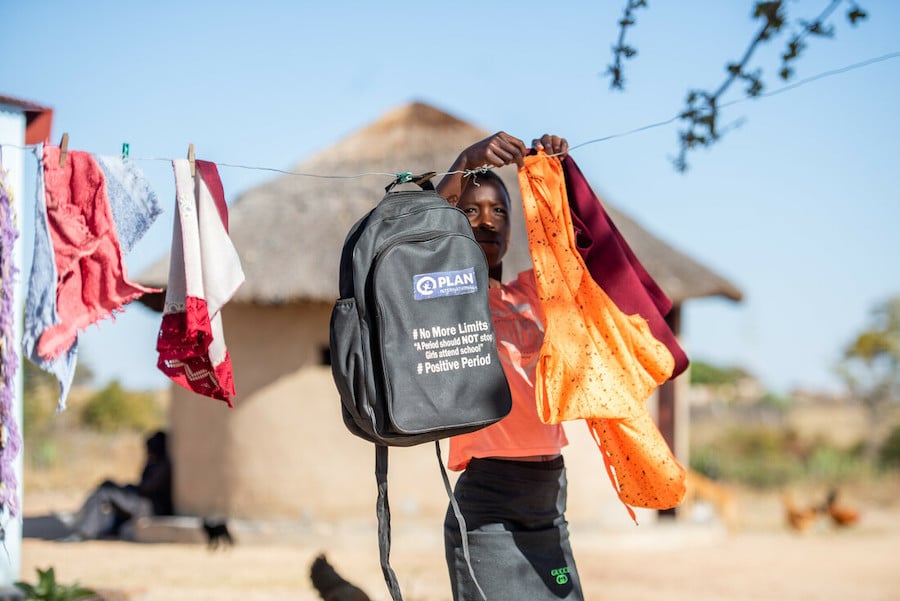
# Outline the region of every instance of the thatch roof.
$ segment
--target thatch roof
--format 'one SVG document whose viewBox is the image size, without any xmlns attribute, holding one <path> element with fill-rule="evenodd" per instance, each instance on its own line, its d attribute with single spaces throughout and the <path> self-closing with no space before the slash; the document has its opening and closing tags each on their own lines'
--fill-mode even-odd
<svg viewBox="0 0 900 601">
<path fill-rule="evenodd" d="M 299 300 L 330 301 L 336 299 L 339 259 L 344 239 L 351 226 L 379 201 L 392 178 L 388 175 L 373 175 L 357 178 L 325 178 L 285 175 L 243 193 L 229 208 L 230 235 L 239 252 L 246 279 L 233 301 L 276 305 Z M 345 176 L 366 173 L 394 174 L 404 172 L 446 171 L 463 148 L 490 134 L 431 106 L 413 102 L 390 112 L 374 123 L 350 135 L 329 148 L 298 164 L 293 171 L 312 174 Z M 741 292 L 720 276 L 656 238 L 610 206 L 611 215 L 647 269 L 676 304 L 687 298 L 718 295 L 739 301 Z M 514 242 L 504 263 L 507 276 L 529 267 L 526 238 L 521 212 L 514 211 Z M 142 284 L 165 287 L 169 263 L 166 257 L 136 278 Z M 515 197 L 519 188 L 513 166 L 498 170 Z M 146 295 L 141 299 L 150 306 L 158 305 L 160 299 Z"/>
</svg>

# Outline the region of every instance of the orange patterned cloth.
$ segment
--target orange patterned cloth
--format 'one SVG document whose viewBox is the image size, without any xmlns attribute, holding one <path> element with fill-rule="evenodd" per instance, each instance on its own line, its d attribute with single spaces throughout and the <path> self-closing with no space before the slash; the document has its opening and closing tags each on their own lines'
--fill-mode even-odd
<svg viewBox="0 0 900 601">
<path fill-rule="evenodd" d="M 671 376 L 675 359 L 665 345 L 654 337 L 646 320 L 639 315 L 625 315 L 591 277 L 577 249 L 562 168 L 559 160 L 542 153 L 525 158 L 525 166 L 519 173 L 529 243 L 546 329 L 537 371 L 535 392 L 538 414 L 546 424 L 584 418 L 603 456 L 610 480 L 633 519 L 632 506 L 659 509 L 674 507 L 683 499 L 685 471 L 672 454 L 651 417 L 646 402 L 654 390 Z"/>
</svg>

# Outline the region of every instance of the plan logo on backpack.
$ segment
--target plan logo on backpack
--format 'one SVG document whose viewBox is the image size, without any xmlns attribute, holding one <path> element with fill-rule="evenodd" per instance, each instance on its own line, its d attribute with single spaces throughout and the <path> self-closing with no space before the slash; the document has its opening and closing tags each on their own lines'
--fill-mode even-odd
<svg viewBox="0 0 900 601">
<path fill-rule="evenodd" d="M 414 275 L 413 282 L 415 293 L 414 300 L 424 300 L 444 296 L 475 293 L 478 289 L 473 266 L 467 269 L 457 271 Z"/>
<path fill-rule="evenodd" d="M 343 246 L 339 278 L 339 295 L 331 316 L 330 345 L 333 377 L 341 397 L 343 420 L 352 433 L 379 445 L 410 446 L 476 430 L 496 422 L 510 412 L 510 392 L 497 353 L 488 300 L 488 267 L 465 215 L 435 192 L 427 178 L 422 190 L 393 191 L 390 185 L 380 203 L 352 227 Z"/>
</svg>

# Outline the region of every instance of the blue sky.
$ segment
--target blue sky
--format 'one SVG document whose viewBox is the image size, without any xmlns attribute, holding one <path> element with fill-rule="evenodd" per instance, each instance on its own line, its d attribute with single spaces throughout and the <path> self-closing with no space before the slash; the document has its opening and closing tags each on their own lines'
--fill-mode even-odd
<svg viewBox="0 0 900 601">
<path fill-rule="evenodd" d="M 528 141 L 546 131 L 565 135 L 573 145 L 669 119 L 680 112 L 688 89 L 715 89 L 723 79 L 725 63 L 739 58 L 758 25 L 749 18 L 753 1 L 650 2 L 627 37 L 639 54 L 626 63 L 626 91 L 611 92 L 605 73 L 624 2 L 455 2 L 174 2 L 131 3 L 5 0 L 0 6 L 4 32 L 0 39 L 0 93 L 54 107 L 54 141 L 68 131 L 71 149 L 117 155 L 128 141 L 133 159 L 183 157 L 192 142 L 199 158 L 218 162 L 286 169 L 411 99 L 429 102 L 488 131 L 504 130 Z M 573 155 L 599 192 L 655 234 L 729 278 L 746 293 L 743 303 L 707 298 L 686 304 L 683 341 L 691 357 L 748 368 L 773 391 L 840 389 L 832 370 L 843 348 L 868 321 L 870 309 L 900 291 L 900 168 L 900 58 L 822 79 L 775 96 L 740 103 L 723 110 L 724 122 L 741 124 L 711 149 L 690 154 L 687 174 L 676 174 L 669 161 L 677 151 L 676 124 L 577 148 Z M 92 327 L 81 336 L 80 356 L 104 382 L 115 378 L 132 388 L 163 386 L 168 380 L 156 370 L 155 340 L 160 317 L 135 303 L 114 321 Z M 796 80 L 899 51 L 900 3 L 859 0 L 871 17 L 853 29 L 839 16 L 834 40 L 813 39 L 797 66 Z M 134 275 L 168 252 L 175 204 L 171 166 L 165 161 L 139 161 L 166 211 L 126 261 Z M 246 189 L 277 176 L 273 172 L 220 167 L 229 202 Z M 782 86 L 775 75 L 784 38 L 760 49 L 756 56 L 769 92 Z M 825 8 L 826 0 L 788 2 L 793 18 L 809 18 Z M 22 221 L 28 225 L 32 199 L 25 199 Z M 31 181 L 35 162 L 28 158 L 26 181 Z M 25 229 L 26 260 L 30 259 L 30 233 Z M 385 184 L 372 180 L 374 195 Z M 725 100 L 741 98 L 737 88 Z"/>
</svg>

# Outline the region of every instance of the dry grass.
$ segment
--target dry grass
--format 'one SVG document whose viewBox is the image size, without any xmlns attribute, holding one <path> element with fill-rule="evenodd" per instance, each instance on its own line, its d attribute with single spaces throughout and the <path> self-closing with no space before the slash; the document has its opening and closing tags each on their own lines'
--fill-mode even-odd
<svg viewBox="0 0 900 601">
<path fill-rule="evenodd" d="M 46 410 L 36 418 L 41 420 L 40 427 L 30 430 L 23 442 L 23 512 L 32 515 L 49 510 L 69 510 L 78 506 L 86 494 L 102 481 L 108 479 L 124 483 L 135 482 L 139 479 L 144 460 L 144 443 L 147 432 L 125 431 L 110 433 L 95 432 L 81 427 L 79 423 L 79 413 L 89 397 L 91 391 L 74 389 L 69 397 L 67 410 L 54 414 L 51 402 L 45 400 Z M 161 390 L 156 398 L 161 416 L 165 416 L 169 393 Z"/>
<path fill-rule="evenodd" d="M 61 432 L 52 439 L 44 442 L 46 460 L 26 460 L 24 472 L 24 486 L 27 491 L 41 492 L 65 490 L 75 490 L 86 491 L 105 479 L 127 482 L 138 481 L 144 458 L 144 434 L 135 432 L 105 434 L 81 430 Z"/>
</svg>

